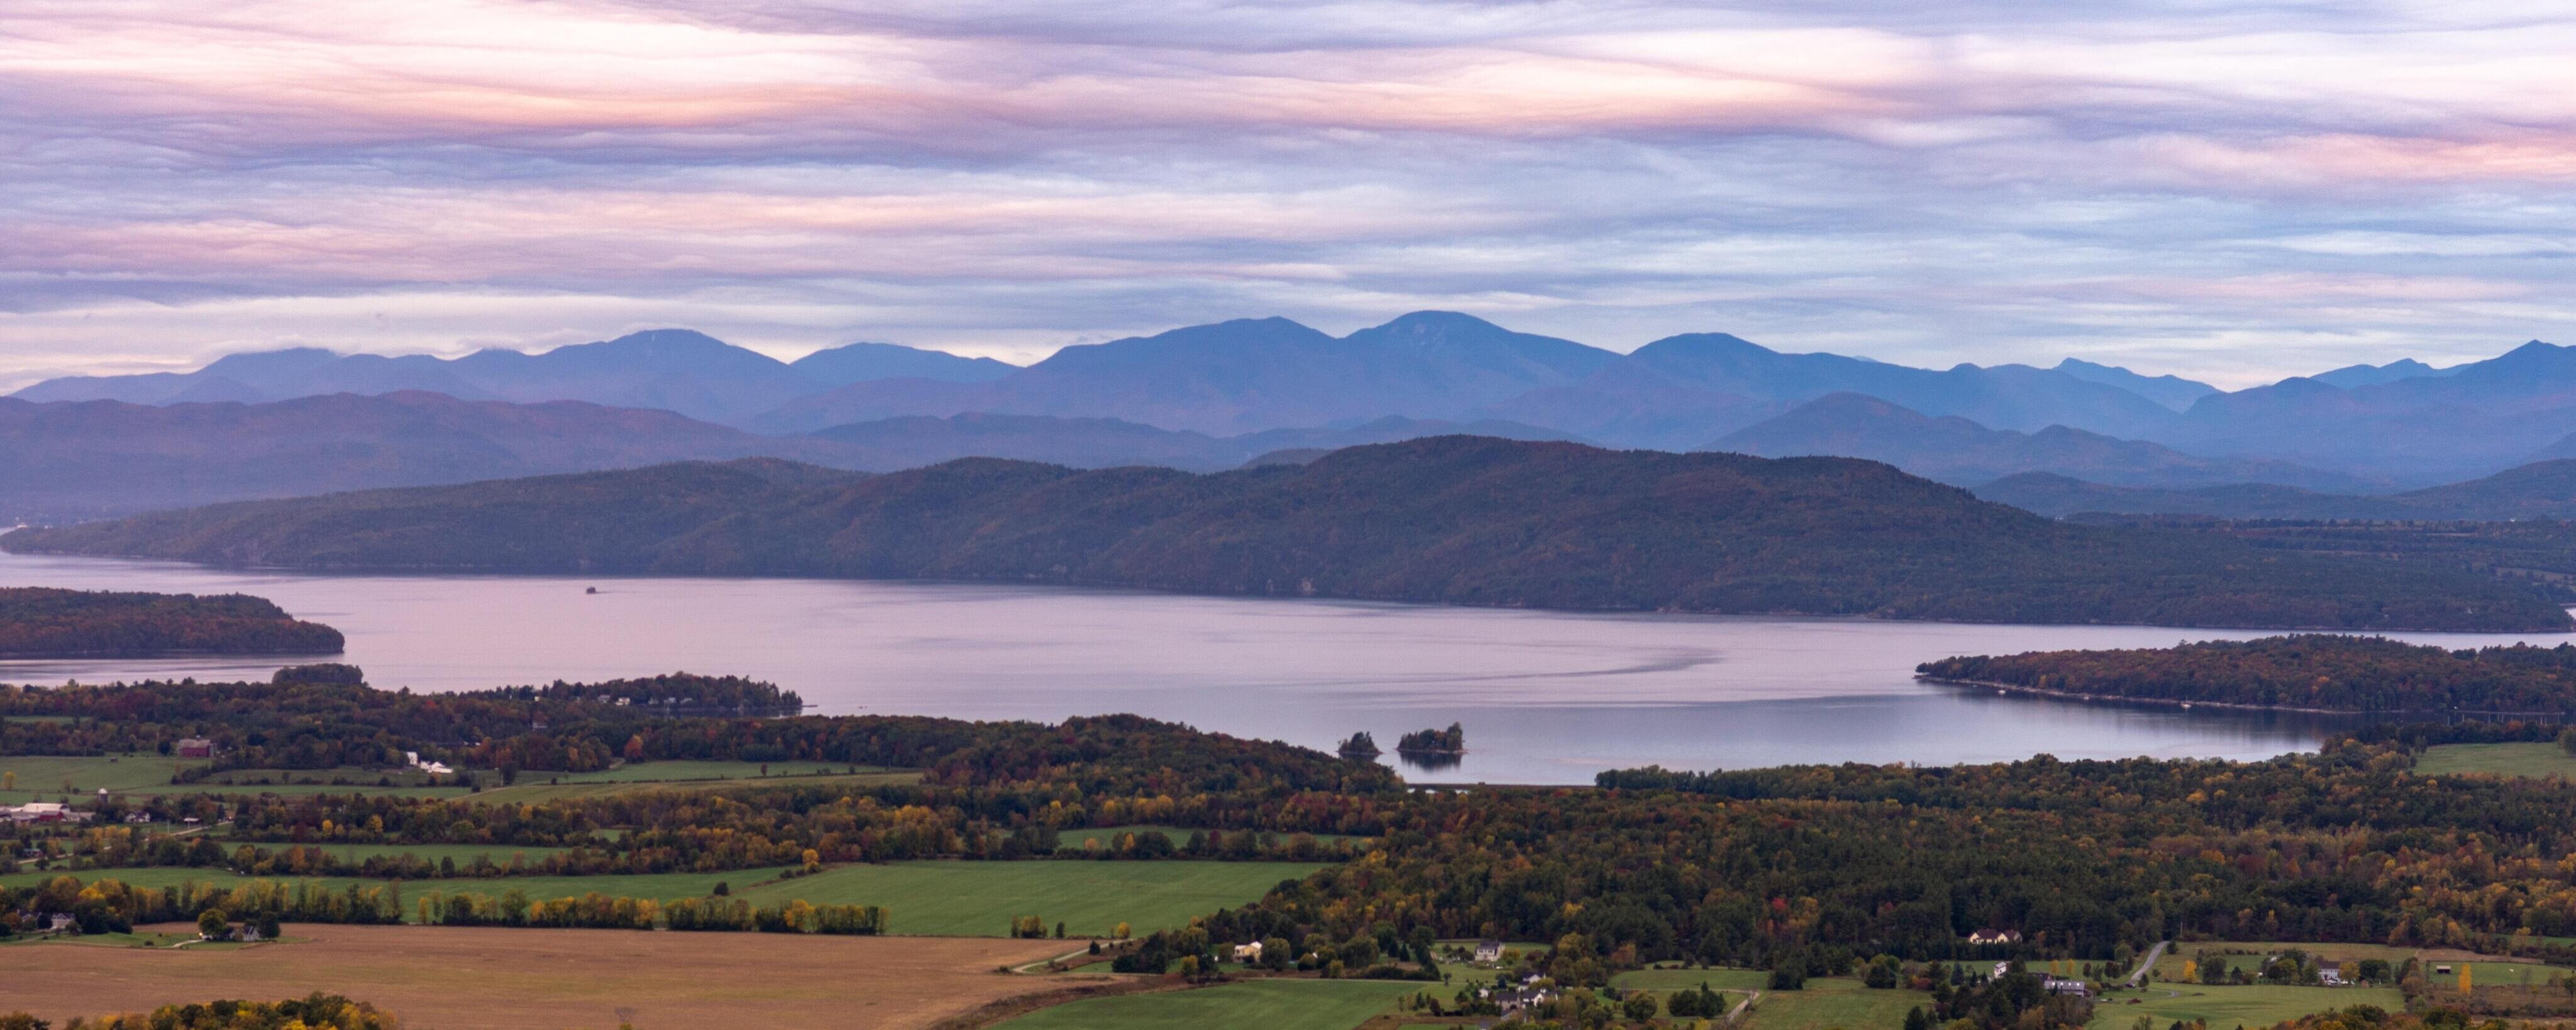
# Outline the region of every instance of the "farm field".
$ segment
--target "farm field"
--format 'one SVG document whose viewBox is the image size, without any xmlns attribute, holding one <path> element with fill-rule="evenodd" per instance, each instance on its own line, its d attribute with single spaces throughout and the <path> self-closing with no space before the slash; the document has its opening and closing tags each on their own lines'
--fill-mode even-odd
<svg viewBox="0 0 2576 1030">
<path fill-rule="evenodd" d="M 1123 834 L 1152 832 L 1161 834 L 1176 845 L 1185 844 L 1192 834 L 1200 831 L 1189 828 L 1149 825 L 1125 825 L 1111 827 L 1066 829 L 1059 832 L 1059 846 L 1082 847 L 1089 841 L 1097 841 L 1100 846 L 1107 847 Z M 1360 838 L 1336 834 L 1308 834 L 1320 843 L 1329 843 Z M 1278 838 L 1284 843 L 1294 835 L 1278 834 Z"/>
<path fill-rule="evenodd" d="M 104 787 L 112 793 L 145 796 L 215 793 L 272 793 L 284 796 L 360 793 L 395 796 L 467 798 L 487 803 L 515 803 L 612 795 L 638 790 L 681 788 L 706 789 L 743 786 L 824 785 L 870 786 L 917 781 L 917 772 L 876 768 L 808 762 L 771 762 L 764 777 L 761 762 L 679 761 L 640 763 L 585 773 L 522 773 L 517 784 L 504 787 L 490 770 L 477 771 L 476 777 L 487 789 L 471 794 L 456 786 L 423 787 L 420 774 L 394 770 L 348 767 L 306 770 L 251 769 L 229 770 L 197 783 L 173 784 L 168 780 L 179 769 L 204 762 L 149 754 L 99 757 L 0 757 L 0 773 L 16 773 L 16 791 L 0 791 L 0 801 L 11 804 L 62 797 L 67 779 L 74 794 L 89 795 Z M 389 778 L 394 786 L 378 785 Z"/>
<path fill-rule="evenodd" d="M 2142 992 L 2113 991 L 2098 1003 L 2089 1030 L 2120 1030 L 2145 1014 L 2158 1025 L 2203 1018 L 2212 1026 L 2268 1026 L 2312 1013 L 2361 1005 L 2375 1005 L 2391 1011 L 2403 1010 L 2404 1000 L 2396 988 L 2337 988 L 2266 985 L 2238 986 L 2199 986 L 2159 983 Z M 2140 1004 L 2125 1004 L 2134 997 Z"/>
<path fill-rule="evenodd" d="M 2539 742 L 2437 745 L 2426 749 L 2414 766 L 2415 773 L 2426 775 L 2479 773 L 2518 777 L 2576 777 L 2576 757 L 2555 743 Z"/>
<path fill-rule="evenodd" d="M 533 876 L 403 881 L 401 886 L 407 905 L 430 892 L 500 895 L 516 888 L 532 899 L 548 900 L 593 892 L 667 900 L 708 895 L 719 881 L 738 888 L 775 878 L 783 868 L 762 868 L 713 873 L 685 873 L 585 876 Z M 222 870 L 170 867 L 124 869 L 29 871 L 0 876 L 0 885 L 22 887 L 43 883 L 57 876 L 70 875 L 84 880 L 114 878 L 132 886 L 156 889 L 192 881 L 230 885 L 255 880 Z M 308 878 L 336 890 L 355 884 L 375 886 L 387 881 L 337 877 Z M 278 881 L 299 881 L 307 878 L 270 877 Z M 793 891 L 770 901 L 797 896 Z"/>
<path fill-rule="evenodd" d="M 321 990 L 364 999 L 399 1014 L 407 1025 L 524 1030 L 614 1027 L 619 1007 L 634 1008 L 636 1027 L 763 1030 L 779 1026 L 916 1030 L 1000 998 L 1063 987 L 1063 979 L 995 974 L 995 966 L 1035 961 L 1064 949 L 1057 941 L 936 940 L 732 933 L 683 934 L 618 931 L 437 927 L 298 926 L 293 933 L 313 940 L 219 951 L 45 946 L 10 949 L 9 1004 L 61 1024 L 70 1018 L 222 997 L 284 998 Z"/>
<path fill-rule="evenodd" d="M 1695 989 L 1704 983 L 1713 990 L 1741 993 L 1765 989 L 1768 981 L 1767 971 L 1736 969 L 1646 969 L 1620 973 L 1612 978 L 1611 986 L 1622 989 L 1665 991 Z"/>
<path fill-rule="evenodd" d="M 1081 1000 L 1048 1008 L 998 1024 L 994 1030 L 1203 1030 L 1232 1027 L 1266 1030 L 1349 1030 L 1392 1006 L 1398 999 L 1425 988 L 1425 984 L 1381 981 L 1274 979 L 1235 983 L 1200 989 Z"/>
<path fill-rule="evenodd" d="M 2231 969 L 2259 970 L 2263 956 L 2274 955 L 2288 949 L 2295 948 L 2324 959 L 2339 961 L 2382 959 L 2395 967 L 2409 958 L 2439 954 L 2463 957 L 2469 953 L 2368 944 L 2260 941 L 2193 941 L 2177 943 L 2158 961 L 2155 972 L 2160 981 L 2178 981 L 2183 979 L 2183 961 L 2205 951 L 2207 961 L 2225 961 Z M 2516 963 L 2506 960 L 2498 968 L 2538 968 L 2532 963 Z M 2227 951 L 2248 952 L 2252 954 L 2220 955 Z M 2485 974 L 2483 967 L 2474 975 Z"/>
<path fill-rule="evenodd" d="M 1802 991 L 1764 991 L 1745 1021 L 1750 1030 L 1826 1030 L 1830 1028 L 1890 1027 L 1902 1025 L 1907 1011 L 1914 1007 L 1931 1007 L 1929 994 L 1904 990 L 1874 990 L 1862 988 L 1858 980 L 1846 978 L 1810 978 Z"/>
<path fill-rule="evenodd" d="M 764 906 L 797 897 L 814 903 L 882 905 L 888 909 L 891 934 L 990 936 L 1006 934 L 1012 917 L 1038 915 L 1050 929 L 1061 920 L 1071 936 L 1106 936 L 1121 920 L 1130 923 L 1134 935 L 1187 925 L 1189 918 L 1256 900 L 1282 880 L 1301 878 L 1325 866 L 1309 863 L 1176 861 L 1036 861 L 1002 862 L 926 861 L 832 867 L 822 873 L 736 892 L 738 896 Z"/>
<path fill-rule="evenodd" d="M 622 764 L 609 769 L 577 773 L 522 773 L 522 779 L 560 780 L 564 783 L 657 782 L 834 776 L 895 771 L 880 767 L 801 761 L 760 762 L 701 760 L 669 760 Z"/>
<path fill-rule="evenodd" d="M 118 793 L 152 787 L 167 788 L 170 777 L 180 768 L 203 763 L 198 760 L 180 760 L 157 755 L 133 755 L 125 756 L 80 757 L 0 756 L 0 774 L 15 773 L 15 790 L 0 790 L 0 803 L 17 804 L 35 800 L 52 800 L 66 793 L 62 786 L 67 779 L 74 785 L 70 793 L 89 795 L 102 788 Z"/>
<path fill-rule="evenodd" d="M 900 770 L 806 776 L 722 779 L 647 780 L 641 779 L 575 781 L 566 773 L 561 783 L 543 782 L 555 776 L 522 773 L 520 783 L 506 787 L 493 787 L 463 798 L 484 803 L 525 803 L 601 797 L 651 790 L 704 790 L 760 786 L 828 786 L 865 787 L 918 782 L 919 771 Z"/>
<path fill-rule="evenodd" d="M 372 857 L 411 854 L 433 863 L 450 858 L 462 865 L 468 864 L 478 856 L 488 856 L 495 865 L 507 865 L 514 855 L 524 854 L 531 863 L 552 854 L 574 850 L 568 847 L 466 844 L 317 844 L 297 845 L 289 842 L 242 841 L 219 839 L 228 850 L 245 844 L 274 852 L 298 846 L 317 849 L 348 861 L 361 862 Z"/>
</svg>

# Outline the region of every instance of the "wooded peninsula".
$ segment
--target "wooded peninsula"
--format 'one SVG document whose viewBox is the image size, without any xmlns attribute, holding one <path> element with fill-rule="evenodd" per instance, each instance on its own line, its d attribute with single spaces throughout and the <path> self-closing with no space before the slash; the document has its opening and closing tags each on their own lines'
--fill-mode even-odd
<svg viewBox="0 0 2576 1030">
<path fill-rule="evenodd" d="M 2014 688 L 2057 695 L 2330 712 L 2449 712 L 2531 714 L 2576 712 L 2576 644 L 2541 647 L 2521 644 L 2466 650 L 2414 645 L 2379 637 L 2304 633 L 2245 641 L 2207 641 L 2154 649 L 2077 650 L 1950 658 L 1918 665 L 1918 675 L 1933 681 Z"/>
<path fill-rule="evenodd" d="M 342 634 L 329 626 L 297 620 L 269 600 L 241 594 L 204 595 L 113 592 L 23 587 L 0 589 L 0 657 L 21 658 L 127 657 L 184 653 L 258 655 L 279 654 L 336 654 L 345 648 Z"/>
</svg>

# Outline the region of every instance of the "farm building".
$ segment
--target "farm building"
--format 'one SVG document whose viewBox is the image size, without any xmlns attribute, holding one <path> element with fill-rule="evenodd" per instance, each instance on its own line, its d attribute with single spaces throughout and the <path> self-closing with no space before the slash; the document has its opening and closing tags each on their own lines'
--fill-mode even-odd
<svg viewBox="0 0 2576 1030">
<path fill-rule="evenodd" d="M 213 758 L 217 745 L 209 738 L 183 738 L 174 743 L 174 753 L 180 758 Z"/>
<path fill-rule="evenodd" d="M 0 806 L 0 820 L 18 823 L 84 822 L 90 818 L 91 813 L 72 810 L 66 804 L 55 802 L 32 802 L 16 806 Z"/>
</svg>

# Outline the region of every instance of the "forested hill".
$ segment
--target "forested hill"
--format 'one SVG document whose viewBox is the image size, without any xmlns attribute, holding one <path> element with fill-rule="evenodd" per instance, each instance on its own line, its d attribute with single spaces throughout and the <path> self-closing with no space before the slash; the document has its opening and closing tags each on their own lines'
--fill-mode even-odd
<svg viewBox="0 0 2576 1030">
<path fill-rule="evenodd" d="M 175 653 L 267 654 L 329 654 L 343 651 L 343 635 L 328 626 L 296 620 L 268 600 L 246 595 L 177 595 L 22 587 L 0 589 L 0 657 L 23 658 L 117 657 Z"/>
<path fill-rule="evenodd" d="M 929 578 L 1126 586 L 1217 594 L 1328 597 L 1570 609 L 1833 614 L 1997 622 L 2514 630 L 2565 629 L 2568 615 L 2534 592 L 2468 573 L 2426 566 L 2264 552 L 2238 541 L 2183 532 L 2060 524 L 1871 462 L 1836 458 L 1764 459 L 1724 453 L 1613 452 L 1574 444 L 1443 437 L 1341 450 L 1310 463 L 1198 475 L 1152 467 L 1093 470 L 978 458 L 870 478 L 796 477 L 734 465 L 700 465 L 234 504 L 0 537 L 8 550 L 331 568 Z"/>
<path fill-rule="evenodd" d="M 1920 665 L 1918 672 L 1929 678 L 2113 698 L 2332 711 L 2379 712 L 2576 713 L 2576 644 L 2546 648 L 2522 645 L 2455 651 L 2374 637 L 2298 635 L 2247 641 L 2210 641 L 2160 649 L 2082 650 L 1952 658 Z"/>
</svg>

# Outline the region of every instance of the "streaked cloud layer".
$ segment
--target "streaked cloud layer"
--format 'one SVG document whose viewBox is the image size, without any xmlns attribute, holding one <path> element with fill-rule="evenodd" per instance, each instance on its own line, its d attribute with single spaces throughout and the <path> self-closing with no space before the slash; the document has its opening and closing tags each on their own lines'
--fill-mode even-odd
<svg viewBox="0 0 2576 1030">
<path fill-rule="evenodd" d="M 1671 332 L 1722 329 L 1776 345 L 1934 364 L 2087 357 L 2242 382 L 2357 360 L 2483 355 L 2575 325 L 2576 14 L 2506 3 L 1767 3 L 1248 3 L 380 2 L 204 4 L 20 0 L 0 33 L 0 218 L 0 378 L 42 366 L 137 366 L 289 341 L 389 352 L 571 342 L 647 325 L 687 324 L 782 354 L 867 337 L 1028 359 L 1065 342 L 1273 312 L 1341 331 L 1419 307 L 1445 307 L 1622 349 Z"/>
</svg>

